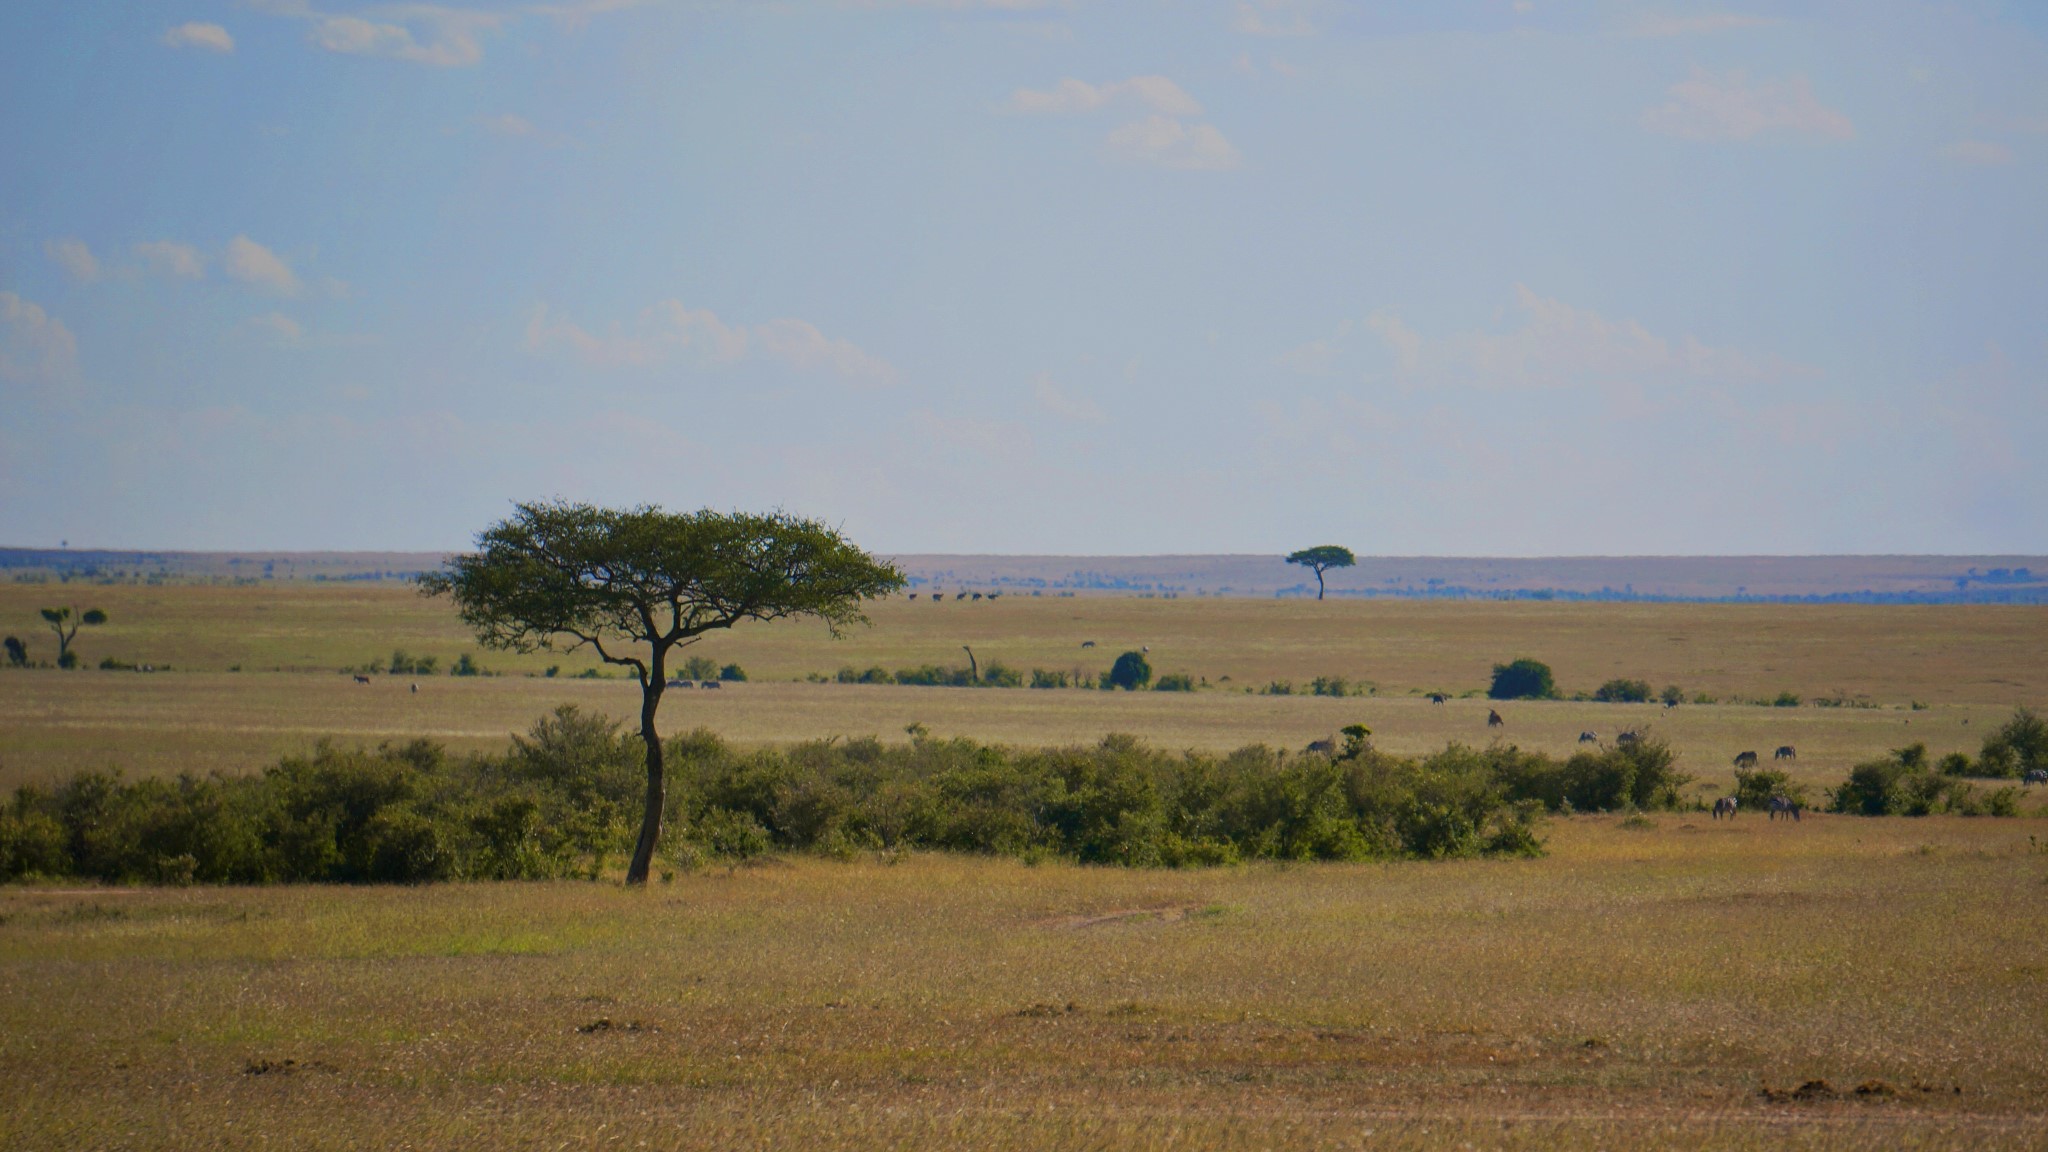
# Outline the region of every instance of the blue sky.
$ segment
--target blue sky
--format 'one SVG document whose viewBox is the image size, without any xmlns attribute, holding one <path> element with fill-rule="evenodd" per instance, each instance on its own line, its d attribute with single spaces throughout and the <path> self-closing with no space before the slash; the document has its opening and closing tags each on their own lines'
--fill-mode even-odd
<svg viewBox="0 0 2048 1152">
<path fill-rule="evenodd" d="M 588 0 L 450 6 L 325 0 L 12 0 L 0 22 L 0 544 L 176 548 L 456 548 L 522 498 L 794 511 L 832 521 L 875 550 L 1037 553 L 1258 552 L 1335 541 L 1374 554 L 2048 553 L 2048 5 L 1984 3 L 1621 4 L 1553 0 L 712 3 Z"/>
</svg>

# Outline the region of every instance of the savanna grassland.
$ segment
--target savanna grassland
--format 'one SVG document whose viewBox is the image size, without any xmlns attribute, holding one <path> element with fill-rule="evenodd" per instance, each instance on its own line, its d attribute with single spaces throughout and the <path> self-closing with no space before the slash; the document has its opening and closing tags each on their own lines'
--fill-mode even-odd
<svg viewBox="0 0 2048 1152">
<path fill-rule="evenodd" d="M 1557 822 L 1544 860 L 1151 871 L 936 857 L 791 862 L 690 874 L 640 893 L 592 883 L 125 891 L 0 888 L 0 1143 L 10 1147 L 982 1147 L 1640 1147 L 2039 1148 L 2048 1129 L 2048 991 L 2042 955 L 2048 869 L 2032 820 L 1818 818 L 1796 825 L 1662 814 L 1644 826 L 1602 816 Z"/>
<path fill-rule="evenodd" d="M 0 887 L 0 1147 L 988 1147 L 2040 1147 L 2048 1143 L 2048 820 L 1814 816 L 1797 823 L 1658 813 L 1545 819 L 1543 858 L 1158 870 L 897 852 L 706 866 L 635 892 L 604 882 L 237 888 Z M 1795 777 L 1817 789 L 1838 782 L 1850 764 L 1912 741 L 1975 753 L 1982 731 L 2048 696 L 2048 611 L 2039 608 L 1376 602 L 1007 596 L 993 602 L 876 604 L 873 627 L 834 642 L 815 626 L 745 626 L 702 647 L 751 679 L 668 697 L 665 729 L 710 728 L 740 746 L 849 734 L 905 740 L 904 726 L 1019 745 L 1090 743 L 1115 730 L 1166 748 L 1297 747 L 1359 720 L 1403 756 L 1497 738 L 1555 754 L 1632 727 L 1668 740 L 1701 796 L 1726 791 L 1734 752 L 1796 744 Z M 479 652 L 447 606 L 388 586 L 291 583 L 257 587 L 0 585 L 0 628 L 53 655 L 37 606 L 103 607 L 112 622 L 80 634 L 80 652 L 172 671 L 0 671 L 0 788 L 111 765 L 136 775 L 254 771 L 325 736 L 364 744 L 426 736 L 460 750 L 493 750 L 559 703 L 628 716 L 638 693 L 627 681 L 574 679 L 588 658 Z M 839 669 L 966 663 L 1098 673 L 1129 647 L 1207 686 L 1185 694 L 810 683 Z M 1493 664 L 1523 655 L 1549 662 L 1567 694 L 1622 675 L 1718 698 L 1675 708 L 1562 701 L 1498 704 L 1508 724 L 1490 735 L 1482 698 L 1430 704 L 1421 693 L 1480 691 Z M 472 652 L 493 677 L 346 675 L 400 650 L 450 663 Z M 1370 695 L 1301 696 L 1314 677 L 1342 677 Z M 1800 707 L 1757 705 L 1789 691 Z"/>
</svg>

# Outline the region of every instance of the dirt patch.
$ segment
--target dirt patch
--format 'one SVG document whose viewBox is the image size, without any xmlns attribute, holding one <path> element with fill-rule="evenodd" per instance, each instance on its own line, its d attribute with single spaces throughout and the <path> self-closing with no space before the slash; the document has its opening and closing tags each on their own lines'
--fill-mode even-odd
<svg viewBox="0 0 2048 1152">
<path fill-rule="evenodd" d="M 1189 904 L 1112 911 L 1093 915 L 1056 918 L 1040 922 L 1042 927 L 1070 930 L 1091 928 L 1115 924 L 1147 921 L 1173 923 L 1202 915 L 1202 906 Z"/>
<path fill-rule="evenodd" d="M 657 1030 L 652 1026 L 639 1021 L 615 1021 L 608 1017 L 603 1017 L 575 1028 L 576 1033 L 588 1035 L 616 1032 L 632 1033 L 651 1032 Z"/>
<path fill-rule="evenodd" d="M 333 1065 L 318 1060 L 300 1061 L 294 1058 L 275 1060 L 265 1058 L 247 1061 L 242 1074 L 246 1076 L 291 1076 L 304 1073 L 337 1071 Z"/>
<path fill-rule="evenodd" d="M 1039 1002 L 1034 1003 L 1016 1011 L 1014 1015 L 1018 1017 L 1043 1019 L 1082 1014 L 1083 1009 L 1076 1003 L 1070 1002 L 1062 1005 Z"/>
<path fill-rule="evenodd" d="M 1793 1089 L 1777 1089 L 1765 1084 L 1759 1090 L 1759 1097 L 1770 1103 L 1810 1103 L 1831 1100 L 1837 1097 L 1838 1093 L 1826 1079 L 1809 1079 Z"/>
</svg>

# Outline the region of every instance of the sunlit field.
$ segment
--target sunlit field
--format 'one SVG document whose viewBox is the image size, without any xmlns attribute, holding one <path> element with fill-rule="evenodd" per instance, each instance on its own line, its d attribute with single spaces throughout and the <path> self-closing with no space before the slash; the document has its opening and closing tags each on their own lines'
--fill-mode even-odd
<svg viewBox="0 0 2048 1152">
<path fill-rule="evenodd" d="M 87 891 L 0 889 L 0 1139 L 8 1147 L 1106 1147 L 2039 1147 L 2048 1124 L 2048 991 L 2041 951 L 2048 866 L 2032 820 L 1814 818 L 1796 825 L 1660 814 L 1645 827 L 1602 817 L 1555 822 L 1546 859 L 1158 872 L 931 857 L 791 862 L 688 874 L 638 893 L 593 883 L 354 889 Z"/>
</svg>

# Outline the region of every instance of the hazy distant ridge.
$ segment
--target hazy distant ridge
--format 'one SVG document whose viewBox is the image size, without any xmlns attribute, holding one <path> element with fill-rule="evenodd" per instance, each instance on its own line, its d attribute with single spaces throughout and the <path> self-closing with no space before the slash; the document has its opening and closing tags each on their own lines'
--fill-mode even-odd
<svg viewBox="0 0 2048 1152">
<path fill-rule="evenodd" d="M 1329 595 L 1341 598 L 1532 598 L 1626 600 L 1796 600 L 1925 603 L 2048 603 L 2048 556 L 1565 557 L 1538 558 L 1361 557 L 1356 567 L 1328 573 Z M 1269 555 L 1021 556 L 906 554 L 893 557 L 910 575 L 913 591 L 1239 596 L 1314 595 L 1315 582 L 1306 570 Z M 445 553 L 304 552 L 239 553 L 0 549 L 0 568 L 16 579 L 120 580 L 401 580 L 441 565 Z"/>
</svg>

